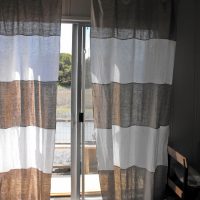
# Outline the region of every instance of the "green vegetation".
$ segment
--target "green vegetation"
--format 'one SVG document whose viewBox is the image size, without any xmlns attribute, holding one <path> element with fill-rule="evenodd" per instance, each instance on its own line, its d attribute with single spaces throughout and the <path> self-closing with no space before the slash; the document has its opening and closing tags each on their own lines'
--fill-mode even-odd
<svg viewBox="0 0 200 200">
<path fill-rule="evenodd" d="M 59 85 L 65 87 L 69 87 L 71 86 L 71 82 L 72 66 L 72 55 L 68 53 L 60 53 L 59 70 L 59 76 L 58 81 Z M 91 87 L 91 83 L 90 66 L 90 58 L 87 58 L 85 62 L 86 66 L 85 86 L 86 88 L 90 88 Z"/>
<path fill-rule="evenodd" d="M 72 64 L 72 58 L 71 54 L 65 53 L 60 53 L 59 74 L 58 82 L 57 95 L 57 118 L 62 119 L 70 119 L 71 117 L 71 84 Z M 91 83 L 90 66 L 90 58 L 87 58 L 85 62 L 86 63 L 85 84 L 86 89 L 85 92 L 85 118 L 88 119 L 92 119 L 93 117 L 92 95 Z"/>
<path fill-rule="evenodd" d="M 58 76 L 59 85 L 67 87 L 71 86 L 71 80 L 72 64 L 72 58 L 71 54 L 65 53 L 60 53 L 60 57 L 59 70 L 59 78 Z"/>
</svg>

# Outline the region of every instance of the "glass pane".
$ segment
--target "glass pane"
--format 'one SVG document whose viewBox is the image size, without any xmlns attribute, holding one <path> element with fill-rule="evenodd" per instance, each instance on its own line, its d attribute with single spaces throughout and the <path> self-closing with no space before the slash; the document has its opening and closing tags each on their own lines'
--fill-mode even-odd
<svg viewBox="0 0 200 200">
<path fill-rule="evenodd" d="M 57 88 L 57 99 L 56 118 L 57 122 L 56 123 L 56 127 L 55 148 L 54 155 L 53 170 L 51 188 L 51 194 L 58 196 L 59 195 L 66 195 L 66 194 L 70 196 L 71 192 L 71 177 L 70 173 L 71 163 L 71 85 L 72 63 L 72 24 L 61 24 L 61 31 L 60 50 L 59 73 Z"/>
<path fill-rule="evenodd" d="M 100 190 L 99 177 L 97 169 L 96 148 L 96 137 L 94 129 L 93 105 L 92 100 L 92 85 L 91 81 L 90 60 L 90 29 L 88 26 L 86 29 L 86 42 L 85 47 L 86 51 L 85 56 L 85 95 L 84 93 L 85 99 L 85 103 L 84 107 L 85 111 L 85 139 L 84 158 L 84 162 L 85 184 L 85 194 L 86 198 L 101 199 Z"/>
</svg>

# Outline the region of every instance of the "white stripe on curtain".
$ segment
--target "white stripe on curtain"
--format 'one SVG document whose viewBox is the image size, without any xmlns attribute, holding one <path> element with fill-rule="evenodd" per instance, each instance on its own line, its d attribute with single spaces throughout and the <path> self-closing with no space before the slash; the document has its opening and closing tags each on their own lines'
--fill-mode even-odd
<svg viewBox="0 0 200 200">
<path fill-rule="evenodd" d="M 1 157 L 0 168 L 1 172 L 7 172 L 13 169 L 21 169 L 36 168 L 41 171 L 45 173 L 52 173 L 52 164 L 54 152 L 54 144 L 55 130 L 51 129 L 46 129 L 40 128 L 33 126 L 29 126 L 27 127 L 14 127 L 6 129 L 0 129 L 0 159 Z"/>
<path fill-rule="evenodd" d="M 0 82 L 10 82 L 14 80 L 27 80 L 50 81 L 57 81 L 58 77 L 58 67 L 57 67 L 59 60 L 59 44 L 60 36 L 51 36 L 47 37 L 41 36 L 25 36 L 21 35 L 9 36 L 4 36 L 0 35 L 0 61 L 1 65 L 0 72 Z"/>
<path fill-rule="evenodd" d="M 169 132 L 169 126 L 162 126 L 158 129 L 154 129 L 149 127 L 137 126 L 133 126 L 128 128 L 124 128 L 117 126 L 112 126 L 112 130 L 110 129 L 96 129 L 97 139 L 97 154 L 99 165 L 99 170 L 113 170 L 113 165 L 121 168 L 122 169 L 126 169 L 133 166 L 144 168 L 151 172 L 155 172 L 157 166 L 163 165 L 167 167 L 167 147 Z"/>
<path fill-rule="evenodd" d="M 91 38 L 91 46 L 93 47 L 91 53 L 91 64 L 92 82 L 95 83 L 106 84 L 111 82 L 128 83 L 132 82 L 139 83 L 143 83 L 172 84 L 172 79 L 174 62 L 175 50 L 176 42 L 171 40 L 164 39 L 160 39 L 140 40 L 136 39 L 122 40 L 114 38 L 102 39 L 95 38 Z"/>
</svg>

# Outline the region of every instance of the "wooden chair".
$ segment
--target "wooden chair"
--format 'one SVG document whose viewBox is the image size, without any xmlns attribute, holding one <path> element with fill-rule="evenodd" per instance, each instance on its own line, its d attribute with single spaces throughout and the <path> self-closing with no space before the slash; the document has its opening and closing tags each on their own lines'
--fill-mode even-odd
<svg viewBox="0 0 200 200">
<path fill-rule="evenodd" d="M 195 199 L 195 197 L 198 193 L 200 190 L 200 174 L 190 166 L 188 164 L 188 159 L 184 156 L 172 148 L 168 146 L 168 175 L 167 184 L 168 188 L 172 189 L 172 190 L 180 199 L 189 200 Z"/>
</svg>

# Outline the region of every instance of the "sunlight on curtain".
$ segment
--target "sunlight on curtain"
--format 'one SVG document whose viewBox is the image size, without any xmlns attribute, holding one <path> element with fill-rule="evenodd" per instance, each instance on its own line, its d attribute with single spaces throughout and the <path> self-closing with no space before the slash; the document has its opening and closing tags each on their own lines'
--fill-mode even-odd
<svg viewBox="0 0 200 200">
<path fill-rule="evenodd" d="M 91 51 L 91 71 L 93 87 L 93 101 L 94 107 L 95 129 L 97 136 L 97 155 L 102 195 L 104 200 L 158 200 L 163 199 L 166 179 L 167 157 L 167 147 L 169 132 L 169 123 L 170 99 L 172 84 L 175 50 L 176 45 L 175 36 L 175 20 L 174 5 L 171 1 L 149 0 L 92 0 L 92 7 Z"/>
<path fill-rule="evenodd" d="M 56 122 L 56 86 L 58 77 L 59 57 L 60 28 L 61 12 L 61 0 L 40 0 L 30 1 L 22 0 L 16 1 L 13 0 L 9 1 L 4 1 L 0 3 L 0 200 L 45 200 L 49 199 L 52 166 L 54 149 L 55 128 Z"/>
</svg>

